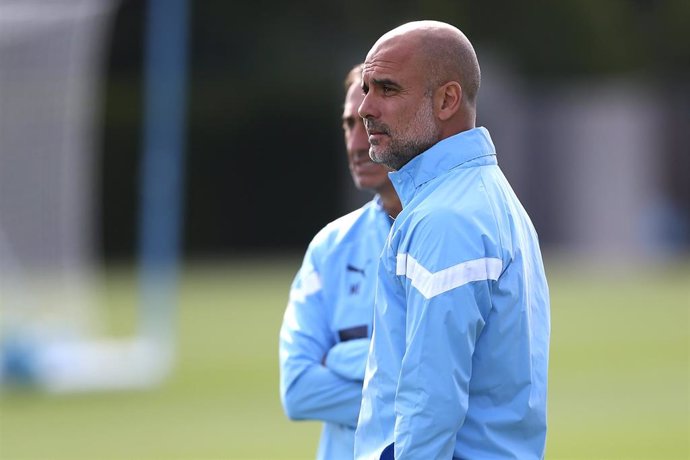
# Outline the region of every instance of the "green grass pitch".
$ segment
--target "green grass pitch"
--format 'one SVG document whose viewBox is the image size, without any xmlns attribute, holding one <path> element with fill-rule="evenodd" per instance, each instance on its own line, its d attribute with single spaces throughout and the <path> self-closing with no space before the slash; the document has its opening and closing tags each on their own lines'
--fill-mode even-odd
<svg viewBox="0 0 690 460">
<path fill-rule="evenodd" d="M 277 337 L 291 279 L 299 264 L 299 258 L 245 259 L 226 264 L 189 266 L 182 274 L 177 314 L 177 364 L 171 377 L 159 388 L 143 391 L 54 396 L 31 391 L 3 391 L 0 395 L 0 459 L 102 460 L 187 459 L 249 459 L 276 460 L 313 458 L 319 432 L 318 422 L 289 422 L 282 413 L 278 393 Z M 689 397 L 690 263 L 643 269 L 625 275 L 566 266 L 546 259 L 552 299 L 552 328 L 547 459 L 689 459 Z M 103 292 L 105 321 L 110 335 L 127 335 L 135 331 L 135 284 L 132 270 L 111 268 L 106 274 Z"/>
</svg>

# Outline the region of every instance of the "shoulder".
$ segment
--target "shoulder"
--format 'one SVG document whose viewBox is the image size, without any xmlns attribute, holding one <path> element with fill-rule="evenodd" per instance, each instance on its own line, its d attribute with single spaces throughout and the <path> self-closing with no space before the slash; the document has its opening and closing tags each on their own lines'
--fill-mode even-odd
<svg viewBox="0 0 690 460">
<path fill-rule="evenodd" d="M 441 190 L 434 196 L 429 196 L 418 205 L 410 214 L 411 226 L 415 231 L 433 234 L 456 233 L 459 229 L 480 227 L 484 230 L 489 230 L 485 227 L 494 225 L 494 217 L 489 201 L 483 192 L 463 195 L 446 194 Z"/>
<path fill-rule="evenodd" d="M 488 257 L 501 257 L 501 237 L 492 208 L 483 191 L 468 194 L 442 193 L 432 194 L 424 200 L 409 214 L 407 225 L 403 226 L 398 252 L 408 252 L 430 269 L 440 269 L 446 266 L 470 260 Z M 446 192 L 441 189 L 436 192 Z"/>
</svg>

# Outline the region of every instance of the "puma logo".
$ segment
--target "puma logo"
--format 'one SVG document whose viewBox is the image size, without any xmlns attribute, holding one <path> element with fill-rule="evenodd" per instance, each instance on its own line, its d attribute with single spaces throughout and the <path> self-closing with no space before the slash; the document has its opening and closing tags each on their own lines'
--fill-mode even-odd
<svg viewBox="0 0 690 460">
<path fill-rule="evenodd" d="M 348 271 L 361 274 L 362 276 L 366 276 L 365 271 L 363 268 L 359 268 L 354 266 L 350 264 L 348 264 L 346 268 L 347 270 Z"/>
</svg>

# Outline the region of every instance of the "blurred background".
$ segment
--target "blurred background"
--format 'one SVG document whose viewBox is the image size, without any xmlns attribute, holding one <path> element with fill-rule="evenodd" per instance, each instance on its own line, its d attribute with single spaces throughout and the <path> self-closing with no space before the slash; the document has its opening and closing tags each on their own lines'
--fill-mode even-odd
<svg viewBox="0 0 690 460">
<path fill-rule="evenodd" d="M 546 248 L 620 256 L 688 247 L 690 236 L 689 138 L 690 96 L 690 6 L 684 1 L 607 0 L 599 3 L 579 0 L 545 3 L 436 1 L 420 2 L 355 2 L 327 5 L 320 3 L 190 1 L 188 80 L 184 254 L 189 257 L 220 257 L 245 252 L 300 249 L 323 223 L 353 208 L 354 203 L 345 161 L 340 123 L 343 74 L 362 59 L 382 32 L 414 18 L 437 18 L 459 25 L 475 43 L 484 70 L 478 123 L 488 127 L 495 139 L 503 167 L 533 217 Z M 124 1 L 109 19 L 108 43 L 103 49 L 102 111 L 100 177 L 102 245 L 107 258 L 132 258 L 135 244 L 136 213 L 138 189 L 136 181 L 142 140 L 145 2 Z"/>
<path fill-rule="evenodd" d="M 353 188 L 347 168 L 340 121 L 344 75 L 385 31 L 412 19 L 437 19 L 459 26 L 475 45 L 483 72 L 477 123 L 490 129 L 502 167 L 539 231 L 551 287 L 553 321 L 547 458 L 689 458 L 690 363 L 690 2 L 683 0 L 454 1 L 306 2 L 183 0 L 0 0 L 0 421 L 0 459 L 79 458 L 280 459 L 314 457 L 319 427 L 315 422 L 288 422 L 278 400 L 277 336 L 290 283 L 310 238 L 326 223 L 365 202 L 369 196 Z"/>
</svg>

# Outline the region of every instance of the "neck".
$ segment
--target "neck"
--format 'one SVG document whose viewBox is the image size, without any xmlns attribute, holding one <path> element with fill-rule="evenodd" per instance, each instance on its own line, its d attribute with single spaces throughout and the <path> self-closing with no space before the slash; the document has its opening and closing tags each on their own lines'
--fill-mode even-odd
<svg viewBox="0 0 690 460">
<path fill-rule="evenodd" d="M 377 191 L 380 197 L 381 197 L 382 205 L 387 214 L 394 218 L 399 214 L 402 208 L 399 198 L 392 185 L 393 184 L 388 184 L 387 186 Z"/>
<path fill-rule="evenodd" d="M 468 108 L 464 110 L 458 111 L 454 117 L 442 125 L 441 128 L 440 140 L 447 138 L 459 133 L 470 130 L 476 127 L 476 114 L 474 108 Z"/>
</svg>

